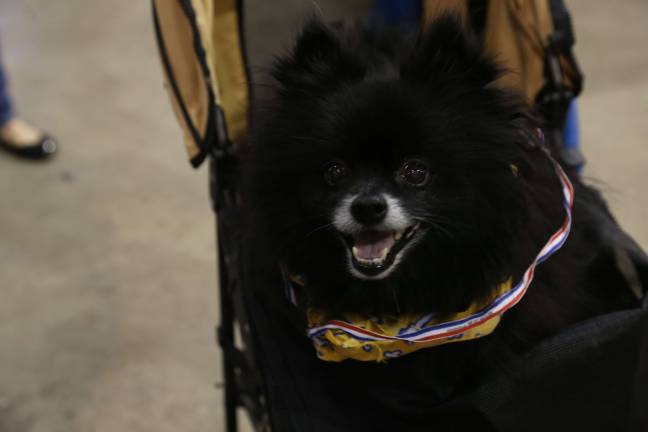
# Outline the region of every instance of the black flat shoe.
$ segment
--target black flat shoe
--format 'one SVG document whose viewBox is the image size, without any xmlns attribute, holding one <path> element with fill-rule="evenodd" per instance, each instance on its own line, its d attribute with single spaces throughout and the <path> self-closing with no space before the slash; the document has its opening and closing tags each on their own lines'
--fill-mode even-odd
<svg viewBox="0 0 648 432">
<path fill-rule="evenodd" d="M 45 134 L 36 144 L 24 146 L 25 145 L 17 145 L 8 141 L 4 140 L 0 138 L 0 148 L 1 148 L 17 156 L 28 159 L 46 159 L 54 155 L 58 147 L 56 141 L 51 137 Z"/>
</svg>

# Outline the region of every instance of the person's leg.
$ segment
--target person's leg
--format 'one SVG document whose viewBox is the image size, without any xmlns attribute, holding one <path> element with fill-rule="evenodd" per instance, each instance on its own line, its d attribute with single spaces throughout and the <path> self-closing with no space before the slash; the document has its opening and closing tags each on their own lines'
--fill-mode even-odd
<svg viewBox="0 0 648 432">
<path fill-rule="evenodd" d="M 3 67 L 1 57 L 0 59 L 0 148 L 8 151 L 22 157 L 41 159 L 51 156 L 57 150 L 57 145 L 54 140 L 35 127 L 15 116 L 14 108 L 10 96 L 7 75 Z"/>
<path fill-rule="evenodd" d="M 9 92 L 7 79 L 4 70 L 1 57 L 0 60 L 0 127 L 4 126 L 6 123 L 14 117 L 14 113 L 12 104 Z"/>
</svg>

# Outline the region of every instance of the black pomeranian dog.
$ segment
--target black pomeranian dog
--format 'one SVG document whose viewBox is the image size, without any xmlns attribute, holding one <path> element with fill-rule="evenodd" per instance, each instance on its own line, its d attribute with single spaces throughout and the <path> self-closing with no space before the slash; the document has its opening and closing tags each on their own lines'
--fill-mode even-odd
<svg viewBox="0 0 648 432">
<path fill-rule="evenodd" d="M 341 314 L 354 313 L 376 316 L 427 312 L 454 313 L 491 294 L 493 289 L 508 279 L 519 280 L 544 245 L 565 219 L 562 188 L 554 163 L 535 130 L 539 127 L 522 97 L 495 84 L 502 71 L 451 17 L 433 23 L 423 35 L 413 39 L 391 31 L 358 30 L 340 31 L 313 20 L 303 30 L 292 53 L 276 61 L 272 74 L 277 83 L 276 93 L 256 119 L 246 177 L 252 232 L 259 257 L 274 269 L 282 266 L 303 279 L 306 306 Z M 467 360 L 484 366 L 496 351 L 522 352 L 532 344 L 579 320 L 632 304 L 633 298 L 617 288 L 626 282 L 613 264 L 611 243 L 601 229 L 602 223 L 617 226 L 598 193 L 570 174 L 575 191 L 572 231 L 564 247 L 536 269 L 534 281 L 524 299 L 506 314 L 494 334 L 478 340 L 423 350 L 392 362 L 407 361 L 407 369 L 421 380 L 452 382 L 452 392 L 469 381 L 465 375 Z M 427 366 L 412 366 L 414 358 Z"/>
</svg>

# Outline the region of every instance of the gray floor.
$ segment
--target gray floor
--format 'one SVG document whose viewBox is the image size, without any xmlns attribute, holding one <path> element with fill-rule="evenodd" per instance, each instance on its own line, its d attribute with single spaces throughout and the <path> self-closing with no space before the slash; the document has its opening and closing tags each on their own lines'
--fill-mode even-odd
<svg viewBox="0 0 648 432">
<path fill-rule="evenodd" d="M 205 169 L 194 171 L 187 165 L 179 133 L 162 89 L 160 69 L 151 32 L 148 2 L 67 0 L 63 2 L 0 0 L 0 28 L 4 60 L 12 76 L 13 89 L 21 114 L 55 133 L 63 145 L 58 159 L 46 164 L 25 163 L 0 153 L 0 432 L 171 431 L 222 431 L 219 353 L 213 342 L 212 330 L 218 315 L 212 220 L 207 198 Z M 623 225 L 648 247 L 648 197 L 644 191 L 648 173 L 648 57 L 645 44 L 648 39 L 648 4 L 643 0 L 570 0 L 579 38 L 578 53 L 587 76 L 587 88 L 580 102 L 585 151 L 589 161 L 586 174 L 600 183 Z M 287 26 L 277 33 L 271 21 L 279 9 L 257 0 L 249 13 L 250 24 L 266 29 L 263 38 L 274 43 L 291 32 Z M 324 14 L 336 15 L 340 1 L 317 1 Z M 311 1 L 292 0 L 304 10 L 314 7 Z M 253 49 L 262 52 L 271 45 L 253 41 Z"/>
</svg>

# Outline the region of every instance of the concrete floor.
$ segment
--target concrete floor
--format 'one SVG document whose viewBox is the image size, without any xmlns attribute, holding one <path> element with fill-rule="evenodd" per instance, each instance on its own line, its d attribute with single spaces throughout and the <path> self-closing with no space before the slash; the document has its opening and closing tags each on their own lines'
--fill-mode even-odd
<svg viewBox="0 0 648 432">
<path fill-rule="evenodd" d="M 63 148 L 57 160 L 43 164 L 27 163 L 0 153 L 0 432 L 173 431 L 222 431 L 219 354 L 212 337 L 218 315 L 212 218 L 208 203 L 205 168 L 196 172 L 187 165 L 179 132 L 162 89 L 160 69 L 151 31 L 148 1 L 117 0 L 108 2 L 24 0 L 18 2 L 0 0 L 0 25 L 4 61 L 9 69 L 19 110 L 27 118 L 55 133 Z M 579 57 L 587 76 L 586 90 L 580 101 L 584 148 L 589 161 L 586 174 L 600 183 L 623 225 L 644 245 L 648 247 L 648 196 L 644 191 L 648 174 L 648 59 L 644 45 L 648 39 L 648 4 L 643 0 L 568 0 L 576 21 Z M 266 14 L 258 0 L 248 13 L 250 25 L 272 29 L 272 14 Z M 278 41 L 265 35 L 252 42 L 252 50 L 265 51 L 263 39 Z M 341 3 L 317 1 L 327 15 Z M 312 7 L 312 1 L 300 0 L 303 10 Z"/>
</svg>

